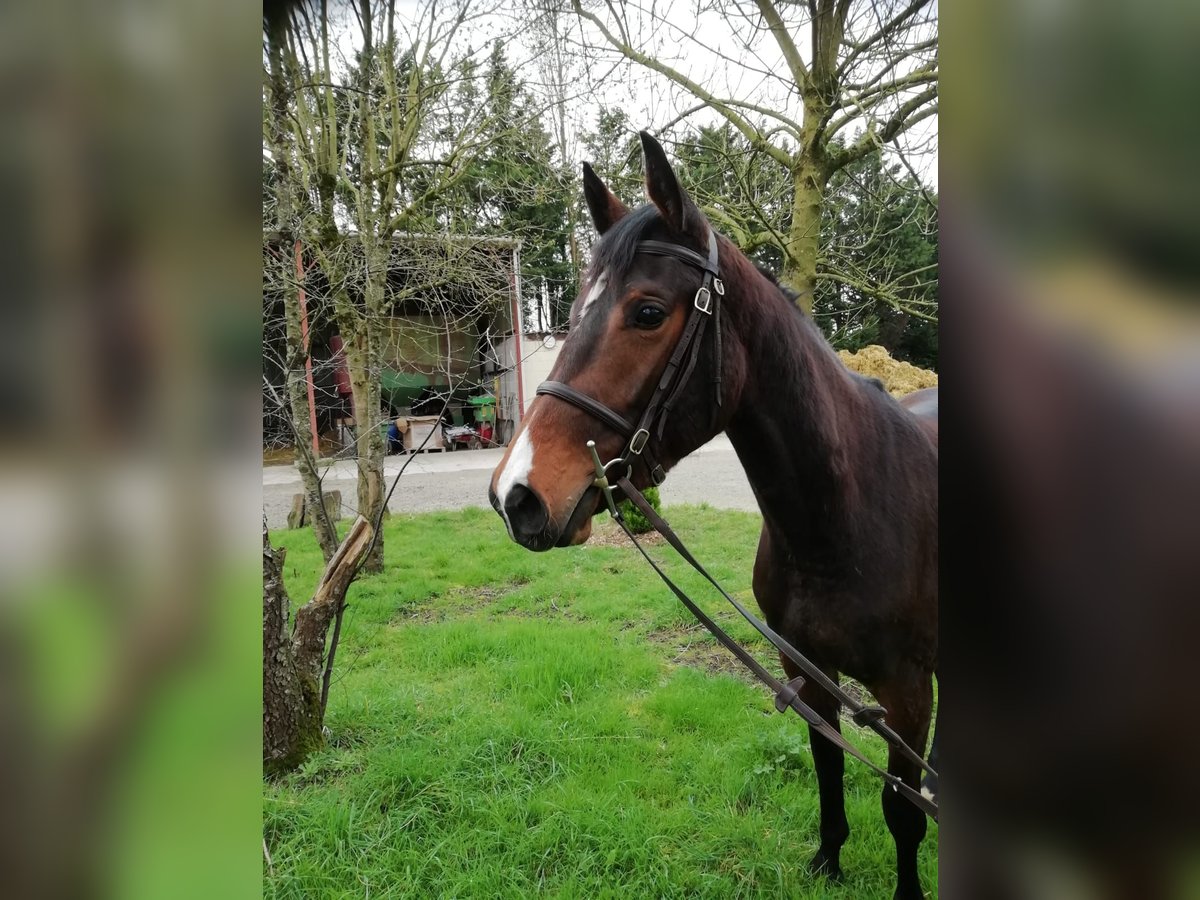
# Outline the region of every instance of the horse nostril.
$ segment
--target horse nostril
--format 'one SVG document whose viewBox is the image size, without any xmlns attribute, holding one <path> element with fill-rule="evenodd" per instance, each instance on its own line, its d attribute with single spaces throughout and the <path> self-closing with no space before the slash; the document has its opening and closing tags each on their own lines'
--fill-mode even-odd
<svg viewBox="0 0 1200 900">
<path fill-rule="evenodd" d="M 514 484 L 510 489 L 504 503 L 505 511 L 512 529 L 515 535 L 531 536 L 539 534 L 544 530 L 548 521 L 548 514 L 545 506 L 537 494 L 523 484 Z"/>
</svg>

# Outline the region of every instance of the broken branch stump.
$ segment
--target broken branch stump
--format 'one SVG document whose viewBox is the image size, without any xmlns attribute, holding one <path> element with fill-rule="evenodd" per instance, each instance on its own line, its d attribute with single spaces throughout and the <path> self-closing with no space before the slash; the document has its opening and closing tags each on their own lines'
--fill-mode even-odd
<svg viewBox="0 0 1200 900">
<path fill-rule="evenodd" d="M 309 521 L 309 512 L 303 493 L 293 494 L 291 509 L 287 517 L 289 531 L 304 527 Z M 331 524 L 338 522 L 343 517 L 342 506 L 342 494 L 339 489 L 322 493 L 324 505 Z"/>
</svg>

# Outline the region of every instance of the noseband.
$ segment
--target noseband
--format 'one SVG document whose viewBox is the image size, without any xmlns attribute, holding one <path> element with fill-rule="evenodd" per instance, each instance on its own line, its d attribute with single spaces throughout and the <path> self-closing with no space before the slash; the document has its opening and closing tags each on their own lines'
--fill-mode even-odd
<svg viewBox="0 0 1200 900">
<path fill-rule="evenodd" d="M 648 404 L 635 424 L 599 401 L 563 382 L 545 381 L 536 390 L 536 395 L 549 395 L 565 401 L 590 414 L 626 439 L 627 443 L 621 454 L 602 468 L 606 471 L 615 464 L 624 464 L 627 476 L 632 468 L 634 457 L 643 456 L 653 484 L 660 485 L 665 478 L 664 468 L 656 463 L 649 445 L 652 430 L 656 444 L 661 442 L 668 417 L 697 364 L 707 323 L 710 318 L 714 321 L 715 371 L 714 378 L 716 406 L 720 407 L 722 390 L 720 300 L 726 290 L 719 276 L 717 235 L 710 227 L 708 231 L 708 258 L 687 248 L 668 242 L 645 240 L 638 243 L 636 252 L 678 259 L 704 272 L 702 283 L 695 295 L 689 318 Z"/>
</svg>

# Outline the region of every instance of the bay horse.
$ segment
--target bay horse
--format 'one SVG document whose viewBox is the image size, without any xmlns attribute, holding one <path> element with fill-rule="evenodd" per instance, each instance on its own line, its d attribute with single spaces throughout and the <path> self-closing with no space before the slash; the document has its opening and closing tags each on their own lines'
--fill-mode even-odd
<svg viewBox="0 0 1200 900">
<path fill-rule="evenodd" d="M 593 516 L 604 508 L 586 442 L 593 439 L 602 459 L 618 458 L 638 421 L 631 481 L 639 490 L 660 481 L 666 470 L 723 430 L 729 435 L 761 508 L 763 524 L 753 575 L 753 591 L 769 625 L 834 679 L 844 672 L 867 686 L 886 710 L 886 723 L 920 754 L 927 744 L 938 655 L 938 445 L 936 388 L 896 401 L 876 382 L 846 370 L 813 321 L 726 238 L 718 235 L 677 180 L 662 147 L 642 132 L 647 204 L 630 212 L 585 162 L 583 169 L 585 200 L 600 237 L 571 311 L 569 334 L 549 377 L 558 389 L 539 393 L 491 478 L 489 496 L 513 540 L 536 552 L 587 541 Z M 834 880 L 841 879 L 840 852 L 849 834 L 843 795 L 844 753 L 809 727 L 820 801 L 820 842 L 809 868 Z M 922 898 L 916 855 L 926 831 L 925 814 L 885 785 L 881 807 L 897 848 L 896 899 Z M 837 728 L 839 703 L 808 680 L 799 696 Z M 916 763 L 889 749 L 888 771 L 918 789 L 920 772 Z M 692 341 L 693 309 L 715 320 L 707 339 Z M 697 349 L 688 360 L 678 360 L 677 347 L 690 340 Z M 800 674 L 792 662 L 781 656 L 789 679 Z"/>
</svg>

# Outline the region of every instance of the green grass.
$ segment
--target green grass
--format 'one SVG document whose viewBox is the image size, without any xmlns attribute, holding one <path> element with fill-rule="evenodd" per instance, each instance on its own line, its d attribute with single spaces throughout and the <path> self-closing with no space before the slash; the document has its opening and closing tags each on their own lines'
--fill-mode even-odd
<svg viewBox="0 0 1200 900">
<path fill-rule="evenodd" d="M 777 715 L 768 692 L 738 676 L 713 641 L 695 632 L 689 615 L 629 546 L 586 546 L 533 554 L 511 543 L 491 510 L 392 517 L 385 523 L 387 570 L 352 586 L 327 719 L 330 743 L 299 771 L 265 785 L 264 832 L 271 859 L 264 864 L 265 896 L 274 897 L 891 897 L 895 851 L 879 807 L 880 783 L 865 767 L 847 760 L 846 799 L 852 834 L 841 856 L 847 882 L 837 887 L 808 875 L 804 864 L 816 849 L 818 806 L 806 729 L 796 717 Z M 753 602 L 748 582 L 758 534 L 757 516 L 686 506 L 667 510 L 672 522 L 712 573 L 742 600 Z M 275 533 L 275 543 L 288 548 L 285 575 L 293 600 L 307 599 L 319 575 L 321 559 L 309 531 Z M 921 850 L 922 885 L 937 896 L 937 828 L 933 824 Z M 766 660 L 773 659 L 747 627 L 722 611 L 718 618 Z M 694 596 L 712 597 L 673 560 L 671 570 Z M 878 761 L 885 756 L 879 739 L 849 732 Z M 703 604 L 711 611 L 722 610 L 718 597 Z"/>
</svg>

